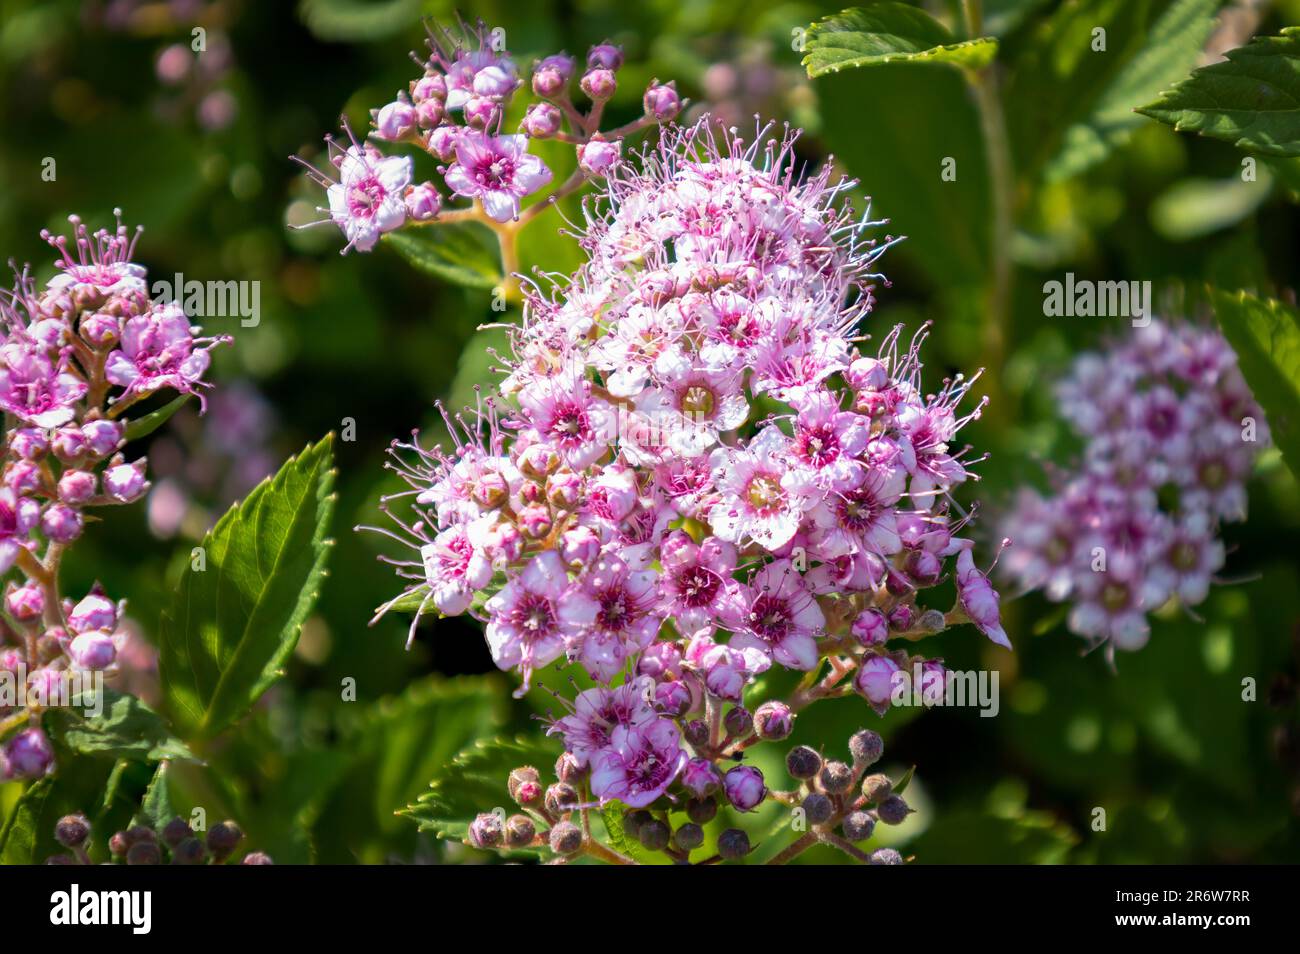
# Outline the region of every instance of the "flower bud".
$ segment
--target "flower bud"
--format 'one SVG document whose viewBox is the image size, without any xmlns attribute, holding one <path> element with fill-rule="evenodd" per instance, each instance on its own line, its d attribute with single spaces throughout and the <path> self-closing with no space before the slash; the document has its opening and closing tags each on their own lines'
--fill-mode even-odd
<svg viewBox="0 0 1300 954">
<path fill-rule="evenodd" d="M 4 471 L 4 484 L 19 495 L 40 492 L 44 486 L 44 476 L 40 465 L 32 461 L 19 460 L 9 464 Z M 19 501 L 19 506 L 29 508 L 40 506 L 34 501 L 24 498 Z"/>
<path fill-rule="evenodd" d="M 90 824 L 84 815 L 80 814 L 66 815 L 57 822 L 55 829 L 55 839 L 66 848 L 74 848 L 83 844 L 90 833 Z"/>
<path fill-rule="evenodd" d="M 778 700 L 770 700 L 759 706 L 754 715 L 753 722 L 754 733 L 764 740 L 779 741 L 789 737 L 793 729 L 794 714 L 788 705 Z"/>
<path fill-rule="evenodd" d="M 492 99 L 480 96 L 473 96 L 464 104 L 464 114 L 466 123 L 472 128 L 482 130 L 487 128 L 495 122 L 501 113 L 500 105 Z"/>
<path fill-rule="evenodd" d="M 4 748 L 4 759 L 7 763 L 9 777 L 32 779 L 43 777 L 54 768 L 54 753 L 49 741 L 40 728 L 32 727 L 19 732 L 9 739 Z"/>
<path fill-rule="evenodd" d="M 702 799 L 718 791 L 723 781 L 721 774 L 715 765 L 707 759 L 698 757 L 690 759 L 682 770 L 681 781 L 684 787 L 698 799 Z"/>
<path fill-rule="evenodd" d="M 87 449 L 87 443 L 80 428 L 71 425 L 59 428 L 54 432 L 51 444 L 51 450 L 60 461 L 66 464 L 74 464 Z"/>
<path fill-rule="evenodd" d="M 207 851 L 199 837 L 190 836 L 181 840 L 172 851 L 172 859 L 175 864 L 182 865 L 201 865 L 207 860 Z"/>
<path fill-rule="evenodd" d="M 418 105 L 431 100 L 442 101 L 446 99 L 447 91 L 445 80 L 441 73 L 428 74 L 413 82 L 410 89 L 412 101 Z"/>
<path fill-rule="evenodd" d="M 578 526 L 564 532 L 561 536 L 559 549 L 561 558 L 569 567 L 576 568 L 589 565 L 600 552 L 601 546 L 599 538 L 591 528 L 586 526 Z"/>
<path fill-rule="evenodd" d="M 892 794 L 881 801 L 877 809 L 877 814 L 881 822 L 891 825 L 898 825 L 904 821 L 911 810 L 905 801 L 900 796 Z"/>
<path fill-rule="evenodd" d="M 241 865 L 273 865 L 274 863 L 270 856 L 263 852 L 251 852 L 242 859 Z"/>
<path fill-rule="evenodd" d="M 620 69 L 623 63 L 623 53 L 621 47 L 607 42 L 590 47 L 587 57 L 587 65 L 590 70 L 598 68 L 613 71 Z"/>
<path fill-rule="evenodd" d="M 854 678 L 855 689 L 869 701 L 878 706 L 887 706 L 892 698 L 895 674 L 901 669 L 893 660 L 883 656 L 872 655 L 864 660 Z"/>
<path fill-rule="evenodd" d="M 436 129 L 447 114 L 444 100 L 431 98 L 417 104 L 415 113 L 417 125 L 423 129 Z"/>
<path fill-rule="evenodd" d="M 19 586 L 14 586 L 5 594 L 5 607 L 9 614 L 20 621 L 31 621 L 39 618 L 43 613 L 45 606 L 44 593 L 40 586 L 33 582 L 29 582 Z"/>
<path fill-rule="evenodd" d="M 131 865 L 159 865 L 162 861 L 161 849 L 155 841 L 137 841 L 131 845 L 126 854 L 126 864 Z"/>
<path fill-rule="evenodd" d="M 68 656 L 79 669 L 94 671 L 104 669 L 111 665 L 116 657 L 116 647 L 111 635 L 105 631 L 91 631 L 80 634 L 73 639 L 68 649 Z"/>
<path fill-rule="evenodd" d="M 93 472 L 78 470 L 68 470 L 60 478 L 57 488 L 58 498 L 66 503 L 73 505 L 84 504 L 94 496 L 96 488 L 96 478 Z"/>
<path fill-rule="evenodd" d="M 551 55 L 542 60 L 535 66 L 532 79 L 532 89 L 537 96 L 547 99 L 560 95 L 572 77 L 575 65 L 572 58 L 562 55 Z"/>
<path fill-rule="evenodd" d="M 881 802 L 892 794 L 892 784 L 889 778 L 883 774 L 875 773 L 864 778 L 861 787 L 862 795 L 868 803 L 873 804 Z"/>
<path fill-rule="evenodd" d="M 580 763 L 578 759 L 570 752 L 563 752 L 558 758 L 555 764 L 555 775 L 559 781 L 571 785 L 580 782 L 589 774 L 590 768 Z"/>
<path fill-rule="evenodd" d="M 845 375 L 846 382 L 855 391 L 867 390 L 879 390 L 887 386 L 889 382 L 889 372 L 885 365 L 879 360 L 875 358 L 863 357 L 855 360 L 851 363 Z"/>
<path fill-rule="evenodd" d="M 672 680 L 656 684 L 654 697 L 656 706 L 662 711 L 672 717 L 679 717 L 690 710 L 694 702 L 690 688 L 681 680 Z"/>
<path fill-rule="evenodd" d="M 905 631 L 911 628 L 918 615 L 914 605 L 909 603 L 900 603 L 891 609 L 888 615 L 888 620 L 891 628 L 897 631 Z"/>
<path fill-rule="evenodd" d="M 831 760 L 825 762 L 818 777 L 820 785 L 825 792 L 832 794 L 841 794 L 848 791 L 853 783 L 853 773 L 851 768 L 844 763 L 836 760 Z"/>
<path fill-rule="evenodd" d="M 150 485 L 145 478 L 145 460 L 141 459 L 129 464 L 124 463 L 108 468 L 104 473 L 103 479 L 104 491 L 109 497 L 123 503 L 129 503 L 141 498 Z"/>
<path fill-rule="evenodd" d="M 209 829 L 206 840 L 208 849 L 217 863 L 223 863 L 234 850 L 243 837 L 243 833 L 235 822 L 228 820 L 218 823 Z"/>
<path fill-rule="evenodd" d="M 515 848 L 521 848 L 532 844 L 536 836 L 536 831 L 534 823 L 528 816 L 518 814 L 510 817 L 506 823 L 504 836 L 506 847 Z"/>
<path fill-rule="evenodd" d="M 445 162 L 450 161 L 454 158 L 460 134 L 459 126 L 443 125 L 432 130 L 428 142 L 428 149 L 438 159 Z"/>
<path fill-rule="evenodd" d="M 689 852 L 697 848 L 704 842 L 704 832 L 700 825 L 692 822 L 682 823 L 673 835 L 673 842 L 678 849 L 685 852 Z"/>
<path fill-rule="evenodd" d="M 731 737 L 743 737 L 748 735 L 753 723 L 753 717 L 747 708 L 737 705 L 729 709 L 724 718 L 723 724 L 726 731 Z"/>
<path fill-rule="evenodd" d="M 665 122 L 675 117 L 681 108 L 681 100 L 674 83 L 659 84 L 656 80 L 647 89 L 643 98 L 643 104 L 646 114 L 661 122 Z"/>
<path fill-rule="evenodd" d="M 547 139 L 553 137 L 560 131 L 562 115 L 558 107 L 548 102 L 533 104 L 526 112 L 521 124 L 522 131 L 531 138 L 538 139 Z"/>
<path fill-rule="evenodd" d="M 162 838 L 166 845 L 173 850 L 182 842 L 193 837 L 193 831 L 184 819 L 178 816 L 173 818 L 163 827 Z"/>
<path fill-rule="evenodd" d="M 863 729 L 855 733 L 849 740 L 849 749 L 853 759 L 855 767 L 864 767 L 876 763 L 883 754 L 883 739 L 879 734 L 871 730 Z"/>
<path fill-rule="evenodd" d="M 441 209 L 443 198 L 431 182 L 425 182 L 408 188 L 404 195 L 404 201 L 409 219 L 416 221 L 429 221 L 436 217 Z"/>
<path fill-rule="evenodd" d="M 117 343 L 120 338 L 122 326 L 122 319 L 116 316 L 100 312 L 96 312 L 85 316 L 81 319 L 78 329 L 80 335 L 93 349 L 106 349 Z"/>
<path fill-rule="evenodd" d="M 583 497 L 583 480 L 582 476 L 566 469 L 552 474 L 546 481 L 546 496 L 551 505 L 560 510 L 569 511 L 576 509 Z"/>
<path fill-rule="evenodd" d="M 888 621 L 884 614 L 875 608 L 868 608 L 858 615 L 851 625 L 851 632 L 854 638 L 863 646 L 868 646 L 882 645 L 888 637 Z"/>
<path fill-rule="evenodd" d="M 822 767 L 822 759 L 816 751 L 807 746 L 796 746 L 789 751 L 786 760 L 787 770 L 791 777 L 800 780 L 807 780 L 816 776 Z"/>
<path fill-rule="evenodd" d="M 725 775 L 723 781 L 724 791 L 730 803 L 739 811 L 746 812 L 752 810 L 760 804 L 766 796 L 767 792 L 762 773 L 752 766 L 740 765 L 729 770 Z"/>
<path fill-rule="evenodd" d="M 552 828 L 549 834 L 549 843 L 551 850 L 560 855 L 566 856 L 573 855 L 582 848 L 583 836 L 581 831 L 573 822 L 561 821 Z"/>
<path fill-rule="evenodd" d="M 98 460 L 107 457 L 116 451 L 123 442 L 125 431 L 124 426 L 120 421 L 100 420 L 88 422 L 82 426 L 82 435 L 91 454 Z"/>
<path fill-rule="evenodd" d="M 880 848 L 873 852 L 870 858 L 870 864 L 875 865 L 900 865 L 904 862 L 901 855 L 896 849 L 890 848 Z"/>
<path fill-rule="evenodd" d="M 750 844 L 748 834 L 741 829 L 729 828 L 720 833 L 718 840 L 718 855 L 725 860 L 736 860 L 744 857 L 750 853 Z"/>
<path fill-rule="evenodd" d="M 19 428 L 10 433 L 9 450 L 24 460 L 33 461 L 39 461 L 45 456 L 49 449 L 49 442 L 42 430 L 34 428 Z"/>
<path fill-rule="evenodd" d="M 589 176 L 604 177 L 621 157 L 621 141 L 610 141 L 594 139 L 577 147 L 578 166 Z"/>
<path fill-rule="evenodd" d="M 708 824 L 717 814 L 717 802 L 713 797 L 706 798 L 694 798 L 687 801 L 686 806 L 686 812 L 691 821 L 701 825 Z"/>
<path fill-rule="evenodd" d="M 683 737 L 691 746 L 697 748 L 708 744 L 710 737 L 710 732 L 707 723 L 697 719 L 686 723 L 683 727 Z"/>
<path fill-rule="evenodd" d="M 416 111 L 412 104 L 399 99 L 380 108 L 374 121 L 376 138 L 387 141 L 396 142 L 406 137 L 414 128 L 416 120 Z"/>
<path fill-rule="evenodd" d="M 544 505 L 538 504 L 522 508 L 518 513 L 516 519 L 517 525 L 523 536 L 529 539 L 538 540 L 547 536 L 550 532 L 553 524 L 549 508 Z"/>
<path fill-rule="evenodd" d="M 574 810 L 580 802 L 580 795 L 573 786 L 562 782 L 558 782 L 546 788 L 544 800 L 545 806 L 550 814 L 557 816 Z"/>
<path fill-rule="evenodd" d="M 842 821 L 842 830 L 846 839 L 851 842 L 859 842 L 870 838 L 874 831 L 875 819 L 866 811 L 853 811 Z"/>
<path fill-rule="evenodd" d="M 942 562 L 936 555 L 926 550 L 914 550 L 908 554 L 904 562 L 904 568 L 907 574 L 916 586 L 927 587 L 937 582 L 942 573 Z"/>
<path fill-rule="evenodd" d="M 492 64 L 479 69 L 474 76 L 472 87 L 476 96 L 492 98 L 503 98 L 511 95 L 518 86 L 518 81 L 513 73 L 499 64 Z"/>
<path fill-rule="evenodd" d="M 531 766 L 523 766 L 512 770 L 508 776 L 507 785 L 508 791 L 512 799 L 522 806 L 526 807 L 537 804 L 542 795 L 539 772 Z"/>
<path fill-rule="evenodd" d="M 651 851 L 660 851 L 667 847 L 671 833 L 669 828 L 664 822 L 653 818 L 638 827 L 637 836 L 642 846 Z"/>
<path fill-rule="evenodd" d="M 494 813 L 481 813 L 471 822 L 468 832 L 471 843 L 476 847 L 483 849 L 491 849 L 499 847 L 504 842 L 504 829 L 500 817 Z"/>
<path fill-rule="evenodd" d="M 818 825 L 825 824 L 834 815 L 834 805 L 830 798 L 820 793 L 814 792 L 809 794 L 803 799 L 801 806 L 804 812 L 806 821 L 811 825 Z"/>
<path fill-rule="evenodd" d="M 118 617 L 117 605 L 104 594 L 104 590 L 97 583 L 87 595 L 70 610 L 67 617 L 68 626 L 75 634 L 92 630 L 112 630 L 116 628 Z"/>
<path fill-rule="evenodd" d="M 611 70 L 603 68 L 594 68 L 585 73 L 580 81 L 580 88 L 592 101 L 598 103 L 605 102 L 613 96 L 617 88 L 617 79 Z"/>
</svg>

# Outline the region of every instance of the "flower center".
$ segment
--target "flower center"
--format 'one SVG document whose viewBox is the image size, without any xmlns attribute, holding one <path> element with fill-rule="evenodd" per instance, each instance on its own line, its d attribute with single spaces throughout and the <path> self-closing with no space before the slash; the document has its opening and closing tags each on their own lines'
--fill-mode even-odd
<svg viewBox="0 0 1300 954">
<path fill-rule="evenodd" d="M 751 478 L 746 491 L 746 497 L 752 508 L 761 513 L 766 513 L 778 508 L 781 502 L 782 496 L 780 482 L 776 476 L 768 474 L 761 474 Z"/>
<path fill-rule="evenodd" d="M 788 601 L 769 595 L 762 595 L 754 602 L 750 616 L 750 627 L 757 636 L 770 643 L 778 642 L 790 631 L 792 623 Z"/>
<path fill-rule="evenodd" d="M 681 399 L 680 409 L 683 413 L 700 417 L 707 417 L 712 413 L 715 406 L 715 397 L 709 389 L 701 385 L 694 385 L 686 389 Z"/>
</svg>

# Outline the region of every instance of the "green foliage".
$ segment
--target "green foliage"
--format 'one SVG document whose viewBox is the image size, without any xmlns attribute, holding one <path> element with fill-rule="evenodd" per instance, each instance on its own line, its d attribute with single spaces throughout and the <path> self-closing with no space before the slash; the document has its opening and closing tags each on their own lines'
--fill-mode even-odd
<svg viewBox="0 0 1300 954">
<path fill-rule="evenodd" d="M 1280 36 L 1257 37 L 1245 46 L 1228 52 L 1226 60 L 1195 71 L 1190 77 L 1153 102 L 1138 111 L 1175 127 L 1232 143 L 1241 148 L 1273 156 L 1300 157 L 1300 26 L 1284 28 Z"/>
<path fill-rule="evenodd" d="M 393 248 L 410 264 L 433 277 L 470 288 L 491 289 L 501 284 L 503 279 L 499 256 L 493 236 L 483 225 L 472 223 L 449 223 L 387 233 L 382 241 Z"/>
<path fill-rule="evenodd" d="M 178 410 L 189 401 L 192 395 L 188 394 L 181 394 L 156 410 L 130 421 L 125 428 L 125 439 L 129 442 L 143 438 L 152 433 L 168 421 L 173 415 Z"/>
<path fill-rule="evenodd" d="M 1300 475 L 1300 315 L 1294 307 L 1275 300 L 1261 299 L 1243 292 L 1212 291 L 1212 300 L 1219 325 L 1237 353 L 1239 364 L 1256 398 L 1264 410 L 1274 439 L 1294 474 Z"/>
<path fill-rule="evenodd" d="M 807 31 L 803 64 L 812 78 L 845 69 L 899 62 L 934 63 L 977 69 L 989 63 L 997 53 L 997 39 L 985 37 L 959 42 L 946 28 L 924 11 L 904 3 L 879 0 L 865 6 L 854 8 L 812 24 Z"/>
<path fill-rule="evenodd" d="M 516 736 L 477 741 L 460 753 L 433 776 L 427 792 L 400 813 L 416 821 L 421 831 L 429 831 L 444 839 L 462 840 L 467 836 L 469 825 L 477 814 L 504 807 L 508 813 L 512 810 L 506 784 L 510 770 L 521 766 L 532 765 L 545 773 L 560 751 L 553 742 L 541 736 Z"/>
<path fill-rule="evenodd" d="M 262 482 L 245 500 L 224 515 L 202 541 L 205 564 L 199 571 L 188 565 L 181 578 L 171 610 L 163 616 L 160 637 L 160 668 L 168 711 L 177 725 L 199 737 L 211 737 L 242 715 L 280 675 L 326 574 L 325 564 L 331 542 L 327 538 L 333 507 L 332 434 L 286 463 L 275 477 Z"/>
<path fill-rule="evenodd" d="M 91 716 L 78 707 L 80 700 L 74 698 L 72 706 L 53 708 L 46 715 L 45 725 L 52 737 L 65 749 L 73 754 L 116 759 L 130 759 L 154 762 L 164 759 L 189 759 L 194 757 L 186 745 L 172 734 L 159 716 L 137 697 L 104 687 L 101 712 Z"/>
</svg>

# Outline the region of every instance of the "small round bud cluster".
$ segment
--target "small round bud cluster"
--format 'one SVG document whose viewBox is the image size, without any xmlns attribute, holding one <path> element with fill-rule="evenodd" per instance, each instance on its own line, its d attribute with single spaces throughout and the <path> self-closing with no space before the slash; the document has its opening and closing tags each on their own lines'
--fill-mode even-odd
<svg viewBox="0 0 1300 954">
<path fill-rule="evenodd" d="M 552 184 L 552 170 L 528 149 L 530 139 L 558 139 L 574 145 L 581 172 L 592 178 L 604 177 L 619 161 L 624 137 L 675 118 L 683 105 L 674 83 L 655 80 L 644 90 L 642 118 L 603 133 L 600 128 L 604 107 L 616 94 L 624 58 L 621 48 L 607 42 L 591 47 L 577 86 L 590 105 L 584 113 L 570 97 L 577 63 L 565 53 L 550 55 L 536 62 L 528 84 L 504 43 L 505 33 L 479 21 L 460 35 L 437 26 L 430 33 L 428 57 L 417 57 L 425 71 L 389 102 L 372 110 L 370 140 L 358 140 L 345 124 L 348 144 L 327 137 L 330 171 L 299 161 L 328 193 L 329 218 L 346 236 L 346 250 L 371 251 L 382 234 L 405 226 L 436 222 L 444 207 L 444 194 L 474 202 L 486 218 L 501 224 L 520 218 L 522 200 Z M 394 143 L 421 147 L 440 162 L 441 188 L 432 181 L 415 182 L 412 158 L 382 150 Z M 520 91 L 538 98 L 524 109 L 518 135 L 503 130 L 507 113 Z"/>
<path fill-rule="evenodd" d="M 107 841 L 107 859 L 112 863 L 132 865 L 221 865 L 231 861 L 244 836 L 238 824 L 228 820 L 213 825 L 206 834 L 195 832 L 183 818 L 174 817 L 158 831 L 144 823 L 113 833 Z M 64 816 L 55 826 L 54 838 L 71 853 L 51 856 L 46 864 L 90 864 L 98 852 L 91 843 L 92 828 L 83 814 Z M 273 864 L 271 858 L 263 852 L 253 852 L 239 859 L 241 864 Z"/>
</svg>

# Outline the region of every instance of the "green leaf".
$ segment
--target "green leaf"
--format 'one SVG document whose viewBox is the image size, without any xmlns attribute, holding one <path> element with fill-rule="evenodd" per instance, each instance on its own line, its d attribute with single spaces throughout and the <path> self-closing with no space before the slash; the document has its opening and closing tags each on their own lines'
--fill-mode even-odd
<svg viewBox="0 0 1300 954">
<path fill-rule="evenodd" d="M 483 225 L 470 223 L 448 223 L 409 228 L 384 234 L 383 240 L 414 266 L 443 280 L 471 288 L 491 289 L 502 284 L 503 275 L 496 243 L 491 233 Z"/>
<path fill-rule="evenodd" d="M 1245 46 L 1228 52 L 1224 61 L 1194 71 L 1190 77 L 1138 112 L 1175 127 L 1230 142 L 1241 148 L 1275 156 L 1300 156 L 1300 27 L 1285 27 L 1279 37 L 1257 37 Z"/>
<path fill-rule="evenodd" d="M 351 42 L 380 39 L 395 35 L 411 27 L 419 19 L 421 12 L 421 0 L 326 0 L 300 0 L 299 15 L 308 28 L 318 39 Z"/>
<path fill-rule="evenodd" d="M 231 508 L 203 539 L 203 568 L 196 570 L 193 560 L 184 570 L 170 611 L 164 613 L 160 631 L 160 671 L 168 711 L 186 736 L 210 737 L 244 714 L 277 678 L 296 643 L 300 629 L 318 595 L 332 541 L 326 539 L 334 505 L 331 434 L 287 462 L 276 475 L 255 488 L 244 502 Z"/>
<path fill-rule="evenodd" d="M 142 438 L 150 434 L 162 425 L 191 398 L 191 394 L 182 394 L 155 411 L 128 422 L 125 429 L 125 439 L 129 442 Z"/>
<path fill-rule="evenodd" d="M 80 697 L 73 700 L 73 705 L 49 709 L 45 723 L 52 737 L 64 748 L 77 755 L 155 762 L 166 758 L 193 759 L 193 752 L 170 732 L 160 716 L 135 696 L 104 687 L 98 714 L 88 715 L 80 707 Z"/>
<path fill-rule="evenodd" d="M 1273 439 L 1294 474 L 1300 475 L 1300 313 L 1293 307 L 1275 300 L 1260 299 L 1243 292 L 1233 293 L 1211 290 L 1211 297 L 1219 325 L 1235 351 L 1242 371 L 1255 397 L 1265 412 Z"/>
<path fill-rule="evenodd" d="M 977 69 L 992 61 L 997 51 L 997 39 L 986 37 L 958 42 L 946 27 L 918 8 L 890 0 L 881 0 L 862 7 L 854 8 L 812 24 L 807 31 L 803 63 L 811 79 L 844 69 L 901 62 L 934 63 Z"/>
<path fill-rule="evenodd" d="M 1133 108 L 1135 103 L 1146 101 L 1188 73 L 1198 62 L 1206 40 L 1214 26 L 1214 15 L 1222 0 L 1176 0 L 1152 26 L 1145 44 L 1123 71 L 1114 78 L 1096 101 L 1089 116 L 1066 129 L 1061 151 L 1048 165 L 1044 176 L 1051 182 L 1078 174 L 1106 157 L 1114 147 L 1122 143 L 1132 129 L 1143 121 Z"/>
<path fill-rule="evenodd" d="M 45 829 L 52 827 L 53 821 L 46 810 L 46 804 L 53 790 L 54 779 L 44 778 L 33 783 L 26 789 L 13 809 L 0 835 L 0 861 L 7 865 L 36 863 L 37 846 L 48 833 Z"/>
<path fill-rule="evenodd" d="M 521 737 L 486 740 L 480 740 L 461 752 L 434 777 L 427 793 L 399 813 L 416 821 L 421 831 L 429 831 L 444 839 L 463 840 L 467 835 L 470 822 L 479 814 L 512 805 L 507 789 L 507 778 L 512 769 L 525 765 L 549 769 L 558 751 L 543 736 Z"/>
<path fill-rule="evenodd" d="M 1119 82 L 1145 47 L 1152 19 L 1168 4 L 1162 0 L 1067 0 L 1037 29 L 1013 64 L 1005 98 L 1008 131 L 1017 175 L 1036 180 L 1046 164 L 1061 151 L 1067 129 L 1089 121 L 1113 85 Z"/>
<path fill-rule="evenodd" d="M 824 117 L 823 134 L 830 152 L 861 182 L 860 191 L 872 196 L 871 217 L 888 216 L 890 223 L 875 234 L 907 235 L 907 239 L 883 258 L 882 267 L 886 273 L 897 267 L 890 264 L 896 254 L 915 261 L 939 288 L 982 284 L 988 277 L 990 205 L 986 157 L 978 118 L 961 74 L 955 70 L 939 70 L 913 63 L 895 63 L 885 68 L 847 71 L 821 78 L 815 84 Z M 862 105 L 865 101 L 890 104 L 871 113 L 871 135 L 863 135 Z M 957 179 L 943 177 L 946 159 L 951 159 Z M 942 117 L 919 123 L 915 117 Z"/>
<path fill-rule="evenodd" d="M 177 816 L 170 794 L 168 762 L 160 763 L 148 787 L 141 805 L 141 813 L 144 823 L 160 833 L 165 825 Z"/>
<path fill-rule="evenodd" d="M 1163 237 L 1176 242 L 1183 242 L 1234 226 L 1256 211 L 1271 194 L 1272 178 L 1265 167 L 1260 167 L 1255 181 L 1244 181 L 1235 176 L 1225 179 L 1196 177 L 1179 180 L 1153 200 L 1149 214 L 1154 229 Z"/>
</svg>

